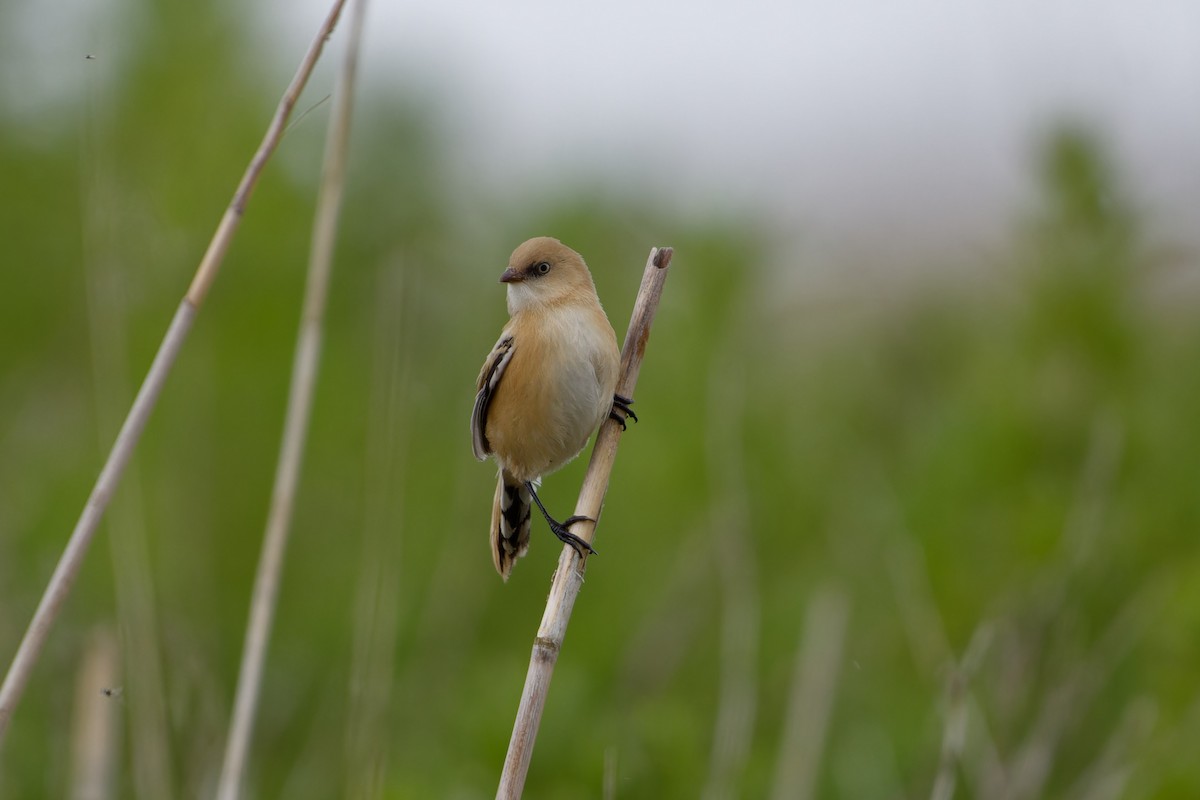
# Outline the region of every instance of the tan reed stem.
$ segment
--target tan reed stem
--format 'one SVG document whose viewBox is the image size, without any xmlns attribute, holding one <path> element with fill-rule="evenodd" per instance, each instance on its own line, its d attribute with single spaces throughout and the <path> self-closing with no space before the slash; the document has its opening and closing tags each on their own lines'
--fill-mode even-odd
<svg viewBox="0 0 1200 800">
<path fill-rule="evenodd" d="M 323 338 L 322 328 L 345 178 L 354 87 L 366 0 L 358 0 L 353 7 L 350 30 L 329 121 L 322 179 L 317 202 L 303 311 L 298 333 L 283 434 L 263 544 L 255 580 L 231 724 L 217 792 L 219 800 L 235 800 L 240 794 L 259 695 L 268 641 L 273 622 L 298 481 L 306 440 Z"/>
</svg>

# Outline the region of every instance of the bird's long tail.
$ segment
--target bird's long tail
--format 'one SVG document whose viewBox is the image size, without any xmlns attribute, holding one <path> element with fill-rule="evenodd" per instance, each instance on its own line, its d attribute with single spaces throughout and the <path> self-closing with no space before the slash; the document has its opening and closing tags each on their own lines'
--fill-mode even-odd
<svg viewBox="0 0 1200 800">
<path fill-rule="evenodd" d="M 507 581 L 516 560 L 525 554 L 529 546 L 532 498 L 524 484 L 503 470 L 499 474 L 493 506 L 490 532 L 494 565 L 503 579 Z"/>
</svg>

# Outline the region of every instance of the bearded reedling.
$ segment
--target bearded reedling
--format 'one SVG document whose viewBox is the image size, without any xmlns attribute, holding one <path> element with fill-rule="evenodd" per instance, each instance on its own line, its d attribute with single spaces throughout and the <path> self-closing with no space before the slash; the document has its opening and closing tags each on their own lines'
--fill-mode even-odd
<svg viewBox="0 0 1200 800">
<path fill-rule="evenodd" d="M 507 305 L 511 317 L 480 371 L 471 422 L 473 454 L 481 461 L 491 454 L 500 467 L 490 527 L 493 561 L 502 578 L 507 581 L 514 563 L 528 550 L 532 503 L 536 505 L 557 537 L 581 554 L 595 552 L 588 543 L 568 530 L 574 522 L 595 520 L 576 515 L 559 522 L 550 515 L 535 491 L 541 479 L 576 458 L 598 427 L 610 416 L 625 426 L 626 418 L 637 419 L 630 408 L 632 399 L 614 395 L 620 360 L 615 334 L 601 306 L 589 271 L 581 256 L 554 238 L 541 237 L 528 240 L 516 249 L 499 280 L 507 285 Z"/>
</svg>

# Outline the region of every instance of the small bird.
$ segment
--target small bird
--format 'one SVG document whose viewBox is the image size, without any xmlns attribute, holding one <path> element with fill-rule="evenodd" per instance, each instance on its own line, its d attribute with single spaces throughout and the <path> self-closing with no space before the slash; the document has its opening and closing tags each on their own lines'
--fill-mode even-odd
<svg viewBox="0 0 1200 800">
<path fill-rule="evenodd" d="M 479 373 L 471 423 L 473 454 L 481 461 L 492 455 L 500 467 L 489 532 L 495 568 L 506 582 L 514 564 L 529 548 L 531 504 L 536 504 L 555 535 L 580 553 L 595 552 L 588 543 L 568 530 L 573 523 L 592 519 L 576 515 L 559 522 L 550 515 L 535 491 L 541 479 L 575 458 L 604 420 L 612 416 L 624 429 L 626 417 L 637 420 L 630 407 L 632 399 L 614 395 L 620 360 L 615 334 L 600 304 L 590 272 L 579 254 L 552 237 L 537 237 L 518 245 L 499 281 L 507 285 L 507 305 L 510 318 Z"/>
</svg>

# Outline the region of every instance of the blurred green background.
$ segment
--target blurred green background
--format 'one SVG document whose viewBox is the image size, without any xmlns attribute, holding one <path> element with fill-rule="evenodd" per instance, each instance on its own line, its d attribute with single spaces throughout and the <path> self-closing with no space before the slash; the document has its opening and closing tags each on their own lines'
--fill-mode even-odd
<svg viewBox="0 0 1200 800">
<path fill-rule="evenodd" d="M 819 269 L 749 210 L 698 212 L 654 194 L 578 183 L 540 192 L 479 190 L 456 178 L 433 93 L 385 91 L 362 89 L 311 432 L 250 761 L 248 797 L 476 798 L 493 795 L 558 547 L 543 525 L 507 586 L 493 572 L 485 536 L 495 470 L 471 459 L 467 423 L 478 367 L 506 317 L 498 277 L 513 246 L 531 235 L 553 234 L 584 254 L 620 337 L 651 245 L 677 248 L 636 395 L 641 421 L 624 436 L 589 572 L 559 660 L 526 787 L 528 797 L 880 797 L 1200 797 L 1200 554 L 1195 545 L 1200 513 L 1200 323 L 1195 296 L 1170 289 L 1197 269 L 1195 253 L 1161 238 L 1117 177 L 1098 131 L 1068 124 L 1036 143 L 1035 194 L 1005 220 L 1003 244 L 972 256 L 940 257 L 905 275 L 864 265 L 861 280 L 807 283 L 795 277 Z M 227 7 L 146 4 L 122 53 L 77 60 L 81 95 L 68 112 L 0 107 L 0 241 L 0 662 L 7 667 L 128 405 L 274 105 L 285 75 Z M 112 750 L 111 797 L 209 797 L 219 768 L 280 435 L 336 46 L 299 106 L 305 111 L 267 171 L 0 750 L 0 798 L 67 797 L 80 758 L 75 739 L 97 713 Z M 546 481 L 543 497 L 561 514 L 572 507 L 586 457 Z M 0 62 L 19 81 L 18 50 Z"/>
</svg>

